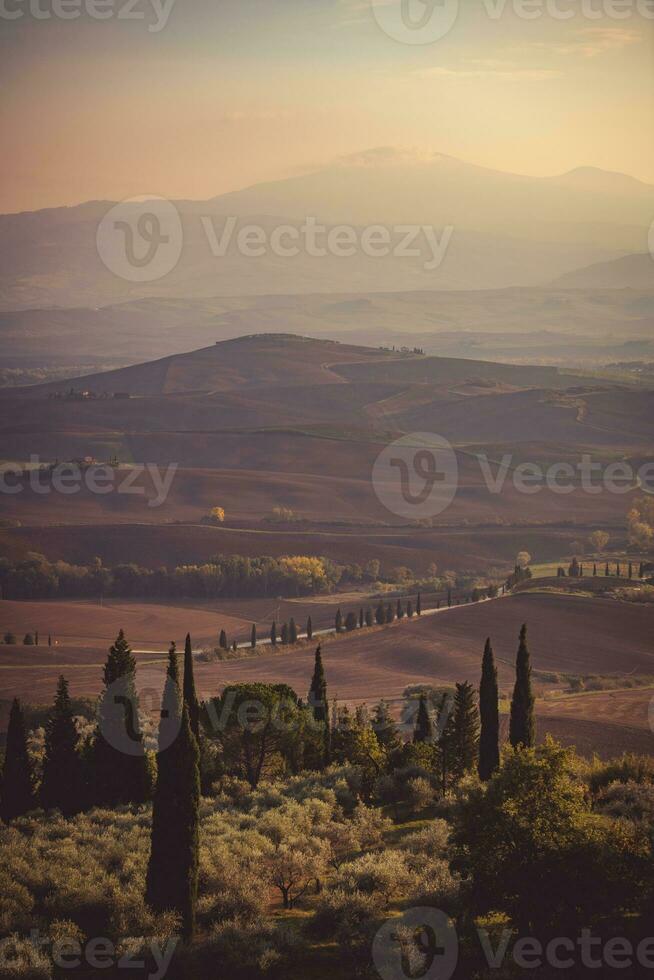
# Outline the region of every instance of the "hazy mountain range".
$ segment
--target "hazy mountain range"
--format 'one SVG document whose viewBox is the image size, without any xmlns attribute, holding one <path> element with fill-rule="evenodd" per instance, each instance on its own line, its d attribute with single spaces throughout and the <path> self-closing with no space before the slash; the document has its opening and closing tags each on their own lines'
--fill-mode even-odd
<svg viewBox="0 0 654 980">
<path fill-rule="evenodd" d="M 437 154 L 420 160 L 385 148 L 342 160 L 314 173 L 257 185 L 205 201 L 176 201 L 183 227 L 183 250 L 175 270 L 155 282 L 132 283 L 118 277 L 103 266 L 96 248 L 96 227 L 113 202 L 99 200 L 72 207 L 0 216 L 0 309 L 7 311 L 32 308 L 98 306 L 148 297 L 196 299 L 221 296 L 428 290 L 464 290 L 546 285 L 555 280 L 573 288 L 579 285 L 649 288 L 647 236 L 654 213 L 654 187 L 627 176 L 583 167 L 558 177 L 536 178 L 492 171 Z M 302 225 L 309 217 L 328 226 L 346 224 L 356 229 L 357 239 L 368 225 L 378 224 L 390 229 L 409 224 L 430 226 L 439 240 L 446 229 L 449 243 L 438 268 L 424 268 L 431 256 L 425 240 L 416 242 L 420 255 L 375 257 L 358 252 L 349 258 L 331 254 L 319 258 L 304 251 L 292 258 L 273 254 L 269 248 L 257 258 L 242 255 L 233 241 L 222 258 L 212 254 L 209 229 L 219 238 L 229 217 L 236 219 L 235 234 L 245 225 L 260 225 L 268 236 L 280 224 Z"/>
</svg>

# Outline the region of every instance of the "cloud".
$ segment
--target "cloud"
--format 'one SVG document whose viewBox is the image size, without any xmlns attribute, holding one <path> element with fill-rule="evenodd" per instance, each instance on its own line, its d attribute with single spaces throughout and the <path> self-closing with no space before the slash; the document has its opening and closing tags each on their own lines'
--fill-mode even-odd
<svg viewBox="0 0 654 980">
<path fill-rule="evenodd" d="M 528 68 L 505 61 L 489 59 L 476 59 L 468 62 L 465 67 L 454 67 L 436 66 L 420 70 L 415 72 L 416 76 L 423 79 L 436 78 L 449 78 L 465 80 L 493 80 L 512 82 L 517 81 L 546 81 L 560 76 L 561 72 L 555 69 L 543 68 Z"/>
<path fill-rule="evenodd" d="M 592 58 L 609 51 L 621 49 L 643 40 L 642 36 L 638 31 L 615 27 L 594 27 L 580 31 L 569 41 L 565 43 L 532 42 L 531 47 L 562 56 L 572 55 Z"/>
</svg>

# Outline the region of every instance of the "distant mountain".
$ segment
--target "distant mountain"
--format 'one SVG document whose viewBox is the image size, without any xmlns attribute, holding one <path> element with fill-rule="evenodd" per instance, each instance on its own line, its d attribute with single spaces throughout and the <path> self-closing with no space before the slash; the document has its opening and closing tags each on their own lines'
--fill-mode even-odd
<svg viewBox="0 0 654 980">
<path fill-rule="evenodd" d="M 544 285 L 571 271 L 644 249 L 649 218 L 654 212 L 654 188 L 629 177 L 584 168 L 555 178 L 536 178 L 498 172 L 436 154 L 419 157 L 382 149 L 349 157 L 313 173 L 254 186 L 206 201 L 176 201 L 183 233 L 182 255 L 173 270 L 152 282 L 126 282 L 103 265 L 96 246 L 96 229 L 113 202 L 90 202 L 74 207 L 0 216 L 0 310 L 58 307 L 96 307 L 144 298 L 199 299 L 218 296 L 431 290 L 465 290 Z M 352 227 L 356 242 L 353 255 L 313 254 L 301 233 L 299 253 L 291 258 L 270 247 L 270 237 L 280 225 L 292 225 L 298 232 L 309 218 L 330 227 L 345 224 Z M 419 255 L 399 254 L 403 225 L 428 226 L 438 241 L 448 242 L 440 263 L 434 263 L 432 250 L 423 232 L 405 247 L 418 249 Z M 372 224 L 387 229 L 393 250 L 384 257 L 366 254 L 360 245 L 363 231 Z M 236 235 L 247 225 L 260 225 L 266 238 L 263 254 L 252 258 L 235 246 Z M 212 253 L 211 235 L 219 239 L 231 219 L 236 219 L 232 240 L 222 257 Z"/>
<path fill-rule="evenodd" d="M 570 289 L 654 289 L 654 256 L 649 253 L 629 255 L 607 262 L 597 263 L 563 275 L 553 282 L 554 288 Z"/>
</svg>

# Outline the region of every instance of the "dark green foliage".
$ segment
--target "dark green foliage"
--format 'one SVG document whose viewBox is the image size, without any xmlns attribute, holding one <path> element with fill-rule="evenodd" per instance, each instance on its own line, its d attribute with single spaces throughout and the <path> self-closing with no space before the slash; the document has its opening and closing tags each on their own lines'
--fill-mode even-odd
<svg viewBox="0 0 654 980">
<path fill-rule="evenodd" d="M 358 623 L 359 628 L 363 628 L 365 624 L 364 612 L 363 608 L 360 608 L 359 612 Z"/>
<path fill-rule="evenodd" d="M 407 617 L 412 618 L 414 614 L 414 611 L 413 606 L 411 600 L 407 600 Z"/>
<path fill-rule="evenodd" d="M 342 614 L 340 608 L 336 611 L 335 622 L 335 629 L 337 633 L 341 632 L 343 628 L 343 619 Z"/>
<path fill-rule="evenodd" d="M 419 593 L 418 592 L 416 603 L 416 613 L 419 617 L 420 616 L 422 612 L 421 598 L 421 594 Z"/>
<path fill-rule="evenodd" d="M 306 628 L 306 634 L 308 641 L 312 640 L 313 636 L 313 631 L 312 620 L 311 616 L 308 616 Z"/>
<path fill-rule="evenodd" d="M 381 599 L 376 609 L 375 616 L 376 623 L 379 625 L 383 625 L 386 621 L 386 612 L 383 604 Z"/>
<path fill-rule="evenodd" d="M 530 656 L 527 644 L 527 628 L 525 623 L 521 629 L 516 664 L 516 678 L 511 706 L 509 738 L 511 744 L 514 748 L 523 747 L 533 747 L 535 739 L 534 700 L 531 684 L 531 673 Z"/>
<path fill-rule="evenodd" d="M 256 625 L 257 624 L 253 623 L 251 629 L 251 633 L 250 644 L 252 649 L 255 649 L 257 644 L 257 632 Z"/>
<path fill-rule="evenodd" d="M 280 637 L 282 645 L 288 644 L 289 640 L 289 634 L 287 622 L 283 622 L 281 629 L 281 633 Z"/>
<path fill-rule="evenodd" d="M 91 799 L 94 804 L 109 806 L 145 802 L 150 796 L 150 776 L 138 715 L 139 704 L 135 684 L 135 660 L 122 630 L 110 649 L 104 670 L 104 690 L 99 707 L 99 720 L 93 748 L 93 783 L 91 787 Z"/>
<path fill-rule="evenodd" d="M 277 625 L 274 619 L 271 626 L 270 635 L 271 646 L 276 646 L 277 642 Z"/>
<path fill-rule="evenodd" d="M 185 643 L 183 689 L 183 698 L 188 711 L 189 723 L 194 737 L 199 743 L 200 733 L 200 709 L 195 687 L 192 647 L 190 634 L 187 633 Z"/>
<path fill-rule="evenodd" d="M 228 645 L 227 636 L 225 630 L 221 628 L 219 639 L 219 648 L 224 650 L 228 650 Z"/>
<path fill-rule="evenodd" d="M 480 730 L 478 771 L 481 781 L 487 781 L 499 766 L 500 759 L 499 744 L 499 696 L 497 674 L 490 638 L 487 638 L 483 655 L 479 698 Z"/>
<path fill-rule="evenodd" d="M 452 593 L 451 589 L 448 588 L 447 595 L 447 604 L 448 608 L 451 608 L 452 604 Z"/>
<path fill-rule="evenodd" d="M 477 767 L 479 751 L 479 713 L 475 699 L 474 688 L 469 682 L 457 683 L 454 699 L 454 738 L 456 758 L 455 763 L 455 775 L 461 776 Z"/>
<path fill-rule="evenodd" d="M 322 657 L 321 645 L 319 644 L 315 652 L 314 670 L 307 700 L 308 706 L 312 714 L 315 724 L 312 729 L 314 746 L 314 752 L 310 752 L 311 746 L 307 746 L 309 757 L 314 756 L 315 758 L 308 758 L 307 763 L 313 763 L 315 768 L 321 768 L 328 763 L 330 754 L 330 731 L 327 686 Z"/>
<path fill-rule="evenodd" d="M 424 694 L 420 695 L 413 735 L 413 743 L 428 743 L 432 741 L 434 735 L 432 722 L 429 713 L 427 700 Z"/>
<path fill-rule="evenodd" d="M 291 617 L 289 623 L 289 630 L 288 641 L 292 644 L 297 643 L 298 637 L 298 633 L 295 621 L 293 617 Z"/>
<path fill-rule="evenodd" d="M 402 605 L 401 599 L 398 598 L 396 606 L 396 617 L 398 620 L 404 618 L 404 609 Z"/>
<path fill-rule="evenodd" d="M 365 612 L 365 625 L 368 627 L 372 627 L 374 620 L 372 611 L 370 607 L 368 607 Z"/>
<path fill-rule="evenodd" d="M 23 815 L 35 807 L 33 777 L 27 747 L 27 741 L 24 716 L 18 699 L 14 699 L 11 707 L 6 738 L 5 756 L 2 774 L 2 795 L 0 805 L 0 818 L 6 822 Z"/>
<path fill-rule="evenodd" d="M 24 637 L 23 644 L 26 645 L 34 645 L 34 639 L 32 635 L 33 634 L 27 633 Z"/>
<path fill-rule="evenodd" d="M 355 612 L 349 612 L 346 617 L 345 622 L 345 629 L 349 632 L 356 630 L 357 626 L 357 618 Z"/>
<path fill-rule="evenodd" d="M 293 771 L 300 769 L 300 756 L 303 738 L 303 713 L 298 704 L 298 697 L 291 688 L 283 684 L 245 683 L 227 686 L 220 697 L 214 698 L 206 705 L 207 729 L 221 746 L 226 773 L 246 779 L 254 789 L 271 761 L 283 762 Z"/>
<path fill-rule="evenodd" d="M 385 617 L 385 623 L 392 623 L 394 619 L 394 615 L 392 607 L 390 603 L 386 606 Z"/>
<path fill-rule="evenodd" d="M 386 701 L 382 700 L 374 707 L 371 724 L 379 743 L 387 752 L 390 758 L 393 754 L 402 751 L 403 741 L 398 728 L 390 712 L 389 706 Z"/>
<path fill-rule="evenodd" d="M 59 677 L 54 704 L 46 726 L 45 737 L 45 752 L 42 779 L 40 789 L 40 801 L 44 809 L 58 809 L 66 818 L 82 810 L 84 805 L 83 768 L 82 759 L 78 752 L 79 737 L 68 689 L 68 684 L 64 677 Z"/>
<path fill-rule="evenodd" d="M 195 928 L 198 874 L 198 812 L 200 793 L 198 744 L 192 732 L 187 706 L 180 695 L 176 652 L 173 646 L 169 654 L 168 672 L 163 695 L 157 758 L 157 779 L 153 802 L 151 848 L 146 879 L 146 901 L 155 912 L 174 911 L 181 916 L 183 937 L 187 942 L 192 939 Z"/>
</svg>

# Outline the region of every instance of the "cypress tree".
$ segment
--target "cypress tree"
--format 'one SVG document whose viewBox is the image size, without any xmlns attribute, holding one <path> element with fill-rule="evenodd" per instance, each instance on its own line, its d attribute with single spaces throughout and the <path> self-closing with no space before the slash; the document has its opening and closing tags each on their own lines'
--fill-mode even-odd
<svg viewBox="0 0 654 980">
<path fill-rule="evenodd" d="M 396 611 L 396 617 L 398 620 L 403 618 L 404 614 L 404 610 L 400 599 L 398 598 L 397 602 Z"/>
<path fill-rule="evenodd" d="M 331 750 L 331 735 L 327 686 L 322 657 L 321 645 L 319 643 L 315 653 L 314 670 L 308 694 L 308 705 L 318 729 L 320 744 L 318 748 L 319 757 L 316 761 L 319 769 L 328 764 Z"/>
<path fill-rule="evenodd" d="M 281 641 L 282 645 L 288 644 L 288 627 L 286 622 L 283 622 L 281 630 Z"/>
<path fill-rule="evenodd" d="M 421 601 L 421 593 L 418 593 L 416 601 L 416 613 L 419 617 L 420 616 L 422 612 Z"/>
<path fill-rule="evenodd" d="M 593 577 L 596 577 L 598 573 L 597 572 L 597 565 L 595 562 L 593 565 Z"/>
<path fill-rule="evenodd" d="M 530 656 L 527 644 L 527 626 L 523 625 L 520 632 L 519 646 L 516 663 L 516 678 L 511 707 L 509 736 L 511 745 L 515 748 L 521 747 L 532 748 L 535 741 L 534 698 L 531 686 L 531 673 Z"/>
<path fill-rule="evenodd" d="M 368 627 L 372 627 L 373 623 L 373 615 L 372 611 L 370 607 L 367 607 L 365 614 L 365 625 Z"/>
<path fill-rule="evenodd" d="M 335 629 L 337 633 L 341 632 L 343 627 L 343 623 L 342 614 L 340 608 L 336 611 L 335 622 Z"/>
<path fill-rule="evenodd" d="M 407 605 L 407 616 L 408 618 L 412 618 L 414 614 L 413 606 L 411 600 L 408 600 Z"/>
<path fill-rule="evenodd" d="M 312 641 L 313 635 L 312 619 L 309 614 L 307 621 L 306 631 L 307 639 Z"/>
<path fill-rule="evenodd" d="M 433 727 L 429 712 L 426 697 L 421 693 L 419 701 L 413 735 L 413 743 L 430 743 L 433 739 Z"/>
<path fill-rule="evenodd" d="M 298 636 L 297 629 L 295 621 L 291 616 L 289 624 L 289 636 L 288 638 L 290 643 L 293 644 L 297 643 Z"/>
<path fill-rule="evenodd" d="M 274 647 L 277 643 L 277 625 L 274 619 L 271 626 L 270 637 L 271 645 Z"/>
<path fill-rule="evenodd" d="M 639 568 L 639 578 L 643 579 L 644 575 L 644 564 L 645 563 L 641 562 Z"/>
<path fill-rule="evenodd" d="M 481 781 L 488 781 L 499 766 L 500 759 L 499 746 L 499 698 L 497 674 L 490 638 L 487 638 L 483 655 L 479 696 L 480 730 L 478 771 Z"/>
<path fill-rule="evenodd" d="M 228 650 L 228 645 L 226 631 L 223 629 L 221 629 L 219 640 L 219 647 L 224 650 Z"/>
<path fill-rule="evenodd" d="M 375 617 L 377 625 L 383 625 L 386 620 L 386 613 L 382 601 L 380 600 L 376 609 Z"/>
<path fill-rule="evenodd" d="M 609 564 L 607 561 L 605 568 L 605 576 L 607 577 L 610 575 Z"/>
<path fill-rule="evenodd" d="M 200 737 L 200 708 L 195 687 L 192 648 L 190 634 L 187 634 L 185 642 L 183 689 L 183 695 L 184 701 L 188 710 L 189 722 L 194 737 L 199 743 Z"/>
<path fill-rule="evenodd" d="M 74 716 L 67 681 L 61 675 L 58 681 L 54 704 L 45 727 L 45 752 L 42 779 L 40 789 L 40 801 L 44 809 L 58 809 L 67 818 L 83 809 L 83 763 L 78 751 L 79 736 Z"/>
<path fill-rule="evenodd" d="M 359 612 L 359 616 L 358 623 L 359 628 L 363 628 L 364 624 L 364 612 L 363 608 L 360 608 Z"/>
<path fill-rule="evenodd" d="M 473 686 L 468 682 L 456 683 L 456 690 L 454 700 L 454 739 L 456 755 L 455 766 L 455 771 L 457 775 L 461 776 L 475 768 L 478 762 L 479 750 L 479 714 L 475 699 Z"/>
<path fill-rule="evenodd" d="M 27 748 L 27 738 L 23 713 L 18 699 L 14 699 L 10 711 L 6 740 L 5 758 L 2 773 L 2 796 L 0 804 L 0 818 L 7 822 L 28 812 L 35 807 L 33 776 Z"/>
<path fill-rule="evenodd" d="M 157 779 L 153 802 L 151 848 L 146 878 L 146 902 L 155 912 L 174 911 L 181 915 L 183 936 L 186 942 L 191 941 L 195 929 L 198 871 L 198 813 L 200 793 L 199 768 L 199 749 L 191 729 L 187 707 L 180 694 L 176 653 L 173 646 L 169 654 L 169 664 L 162 705 L 157 758 Z"/>
<path fill-rule="evenodd" d="M 448 588 L 447 595 L 447 604 L 448 608 L 451 608 L 452 604 L 452 592 L 450 588 Z"/>
<path fill-rule="evenodd" d="M 110 649 L 104 669 L 103 679 L 105 687 L 99 706 L 99 722 L 96 732 L 93 750 L 93 776 L 92 799 L 95 804 L 107 806 L 146 802 L 150 792 L 149 770 L 138 719 L 139 704 L 135 684 L 136 662 L 122 630 Z"/>
<path fill-rule="evenodd" d="M 256 625 L 257 624 L 253 623 L 251 629 L 251 639 L 250 637 L 251 648 L 255 650 L 257 643 L 257 632 Z"/>
<path fill-rule="evenodd" d="M 394 619 L 393 609 L 390 603 L 386 607 L 385 619 L 386 623 L 392 623 Z"/>
</svg>

